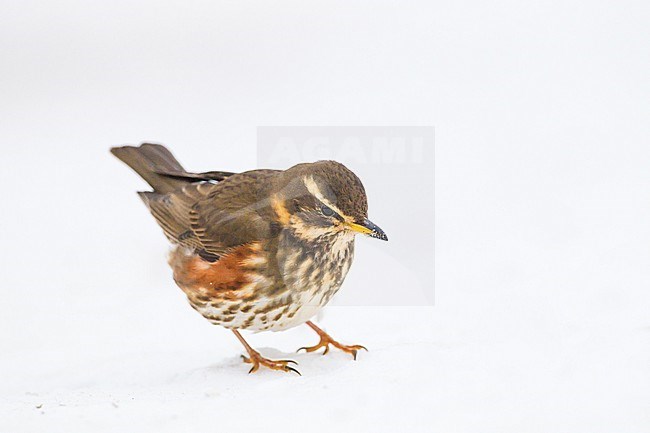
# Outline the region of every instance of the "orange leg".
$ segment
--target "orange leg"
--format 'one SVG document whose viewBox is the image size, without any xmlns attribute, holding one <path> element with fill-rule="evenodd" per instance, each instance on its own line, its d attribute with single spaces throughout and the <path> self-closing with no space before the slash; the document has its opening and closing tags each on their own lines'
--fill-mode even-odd
<svg viewBox="0 0 650 433">
<path fill-rule="evenodd" d="M 273 370 L 279 370 L 288 372 L 291 371 L 301 375 L 300 372 L 289 365 L 291 363 L 298 365 L 294 360 L 279 360 L 277 361 L 268 359 L 264 357 L 258 352 L 253 349 L 244 339 L 238 331 L 233 329 L 232 331 L 246 349 L 249 355 L 249 357 L 242 356 L 245 363 L 249 363 L 253 365 L 249 372 L 249 374 L 257 371 L 261 365 Z"/>
<path fill-rule="evenodd" d="M 303 347 L 297 350 L 299 351 L 304 349 L 307 352 L 312 352 L 324 347 L 325 348 L 323 355 L 328 353 L 330 344 L 339 349 L 347 353 L 350 353 L 356 361 L 357 352 L 362 349 L 367 351 L 366 347 L 359 345 L 352 345 L 350 346 L 341 344 L 336 341 L 325 332 L 310 321 L 307 321 L 306 324 L 314 330 L 320 337 L 319 343 L 314 346 L 308 347 Z"/>
</svg>

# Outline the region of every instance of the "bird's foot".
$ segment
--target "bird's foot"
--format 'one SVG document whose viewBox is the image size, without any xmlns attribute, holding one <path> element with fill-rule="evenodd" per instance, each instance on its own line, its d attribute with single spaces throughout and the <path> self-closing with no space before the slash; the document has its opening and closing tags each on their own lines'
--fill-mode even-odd
<svg viewBox="0 0 650 433">
<path fill-rule="evenodd" d="M 311 322 L 307 322 L 308 325 L 317 332 L 320 337 L 319 343 L 313 346 L 301 348 L 297 351 L 304 350 L 307 352 L 313 352 L 324 347 L 323 356 L 329 352 L 329 346 L 331 345 L 344 352 L 351 354 L 356 361 L 357 352 L 362 349 L 368 352 L 368 349 L 361 345 L 344 345 L 336 341 L 330 336 Z"/>
<path fill-rule="evenodd" d="M 278 370 L 288 372 L 293 372 L 299 375 L 302 375 L 299 371 L 289 365 L 289 364 L 293 364 L 297 365 L 297 362 L 290 360 L 271 360 L 264 357 L 257 351 L 249 351 L 249 357 L 242 355 L 242 358 L 245 363 L 253 364 L 250 370 L 249 369 L 249 374 L 255 372 L 259 369 L 260 365 L 264 366 L 272 370 Z"/>
</svg>

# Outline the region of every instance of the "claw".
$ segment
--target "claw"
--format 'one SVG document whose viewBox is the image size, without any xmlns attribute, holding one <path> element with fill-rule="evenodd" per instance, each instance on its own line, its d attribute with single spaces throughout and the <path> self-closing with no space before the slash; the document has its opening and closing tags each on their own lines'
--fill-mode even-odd
<svg viewBox="0 0 650 433">
<path fill-rule="evenodd" d="M 273 370 L 278 370 L 287 372 L 291 371 L 301 375 L 299 371 L 288 365 L 291 364 L 298 365 L 297 361 L 291 360 L 272 360 L 265 358 L 257 352 L 254 351 L 250 353 L 250 357 L 248 357 L 241 355 L 243 362 L 253 364 L 251 368 L 248 373 L 250 374 L 255 372 L 259 370 L 260 365 L 262 365 Z"/>
<path fill-rule="evenodd" d="M 328 352 L 329 348 L 327 344 L 323 344 L 322 341 L 320 343 L 314 346 L 306 347 L 302 347 L 297 350 L 297 354 L 299 351 L 304 350 L 309 353 L 309 352 L 313 352 L 321 348 L 321 347 L 325 347 L 325 350 L 323 354 L 325 354 Z"/>
<path fill-rule="evenodd" d="M 307 347 L 303 347 L 299 348 L 297 352 L 299 352 L 304 349 L 307 352 L 313 352 L 323 347 L 324 348 L 323 355 L 326 355 L 329 351 L 331 345 L 343 351 L 352 355 L 354 360 L 358 359 L 357 358 L 357 354 L 358 350 L 362 349 L 368 352 L 368 349 L 361 345 L 353 345 L 349 346 L 341 344 L 336 341 L 326 333 L 319 328 L 314 325 L 310 322 L 306 323 L 319 334 L 320 338 L 319 343 L 313 346 Z"/>
<path fill-rule="evenodd" d="M 253 364 L 248 373 L 250 374 L 256 372 L 261 365 L 273 370 L 279 370 L 288 372 L 291 371 L 301 375 L 299 371 L 289 366 L 289 364 L 299 365 L 293 360 L 279 360 L 277 361 L 268 359 L 264 357 L 258 352 L 253 349 L 245 340 L 237 330 L 233 329 L 232 331 L 244 346 L 248 353 L 249 357 L 241 355 L 244 363 Z"/>
<path fill-rule="evenodd" d="M 286 367 L 286 371 L 291 371 L 297 373 L 300 377 L 301 375 L 301 373 L 297 370 L 289 366 L 284 366 Z"/>
</svg>

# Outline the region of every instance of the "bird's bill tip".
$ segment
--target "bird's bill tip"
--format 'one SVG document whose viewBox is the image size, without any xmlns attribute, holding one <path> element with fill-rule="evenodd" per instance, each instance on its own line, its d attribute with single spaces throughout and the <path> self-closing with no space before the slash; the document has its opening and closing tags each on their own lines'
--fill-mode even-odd
<svg viewBox="0 0 650 433">
<path fill-rule="evenodd" d="M 353 231 L 359 233 L 378 239 L 386 241 L 388 240 L 387 236 L 383 230 L 366 218 L 362 223 L 350 222 L 346 222 L 347 227 Z"/>
</svg>

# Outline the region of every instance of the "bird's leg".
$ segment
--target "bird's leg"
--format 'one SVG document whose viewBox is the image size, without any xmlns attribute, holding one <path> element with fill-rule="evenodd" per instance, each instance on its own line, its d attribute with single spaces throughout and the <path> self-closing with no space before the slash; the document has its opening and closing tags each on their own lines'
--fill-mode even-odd
<svg viewBox="0 0 650 433">
<path fill-rule="evenodd" d="M 288 372 L 291 371 L 301 375 L 300 372 L 289 365 L 291 363 L 298 365 L 294 360 L 271 360 L 264 357 L 258 352 L 253 349 L 244 339 L 238 331 L 233 329 L 232 331 L 246 349 L 250 357 L 242 356 L 245 363 L 249 363 L 253 365 L 249 372 L 249 374 L 258 370 L 261 365 L 273 370 L 279 370 Z"/>
<path fill-rule="evenodd" d="M 324 331 L 310 321 L 307 321 L 306 324 L 314 330 L 320 337 L 319 343 L 314 346 L 308 347 L 303 347 L 297 350 L 299 351 L 304 349 L 307 352 L 312 352 L 324 347 L 325 349 L 322 355 L 328 353 L 330 344 L 339 349 L 347 353 L 350 353 L 356 361 L 357 352 L 361 349 L 368 351 L 364 346 L 358 345 L 350 345 L 350 346 L 341 344 L 336 341 Z"/>
</svg>

